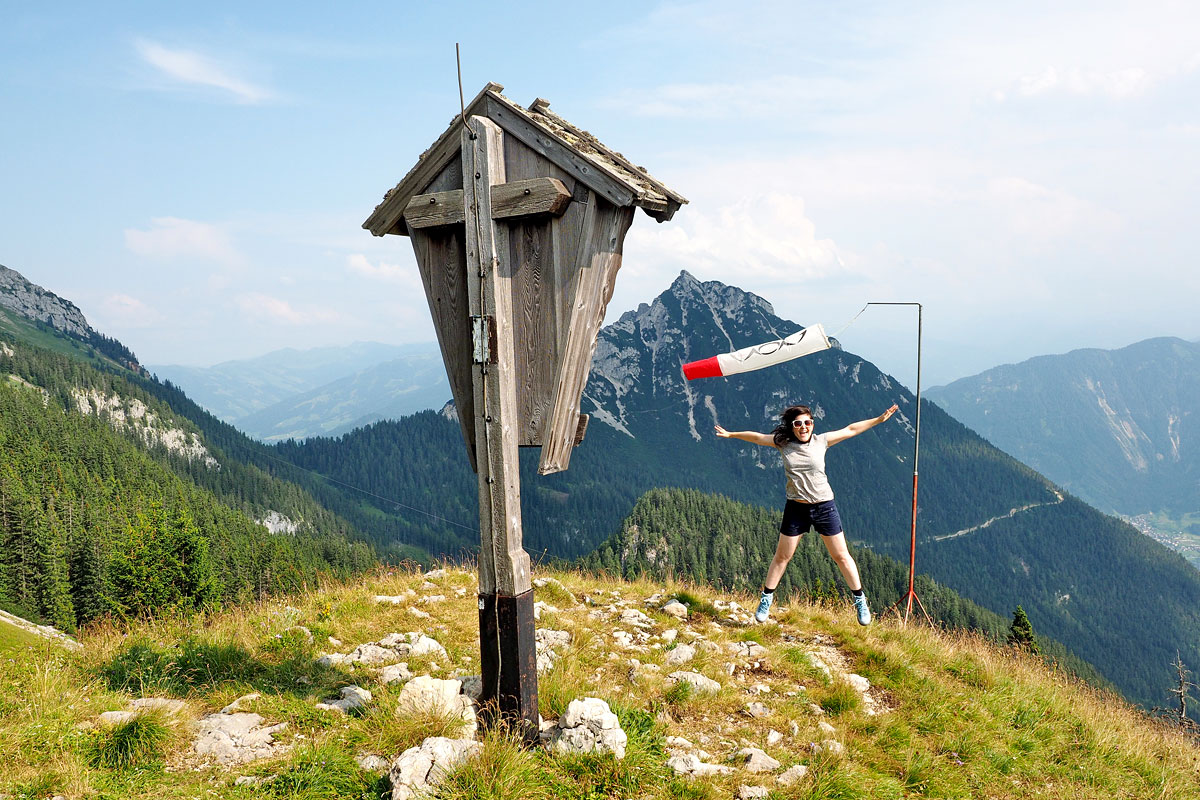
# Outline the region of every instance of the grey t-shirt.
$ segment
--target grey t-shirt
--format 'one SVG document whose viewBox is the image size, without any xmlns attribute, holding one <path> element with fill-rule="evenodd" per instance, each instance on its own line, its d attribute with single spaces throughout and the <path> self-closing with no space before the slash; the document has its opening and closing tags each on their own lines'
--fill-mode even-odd
<svg viewBox="0 0 1200 800">
<path fill-rule="evenodd" d="M 814 434 L 807 443 L 792 441 L 785 443 L 780 449 L 783 460 L 786 478 L 786 497 L 790 500 L 794 500 L 806 503 L 815 503 L 834 499 L 834 494 L 825 474 L 825 455 L 828 448 L 825 434 Z"/>
</svg>

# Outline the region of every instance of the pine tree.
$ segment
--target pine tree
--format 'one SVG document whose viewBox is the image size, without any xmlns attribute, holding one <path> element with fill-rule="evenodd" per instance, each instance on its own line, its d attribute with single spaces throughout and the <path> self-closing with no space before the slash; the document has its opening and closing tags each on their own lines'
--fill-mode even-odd
<svg viewBox="0 0 1200 800">
<path fill-rule="evenodd" d="M 1013 647 L 1027 652 L 1034 655 L 1040 655 L 1041 652 L 1031 623 L 1022 607 L 1018 605 L 1014 613 L 1007 640 L 1008 644 Z"/>
</svg>

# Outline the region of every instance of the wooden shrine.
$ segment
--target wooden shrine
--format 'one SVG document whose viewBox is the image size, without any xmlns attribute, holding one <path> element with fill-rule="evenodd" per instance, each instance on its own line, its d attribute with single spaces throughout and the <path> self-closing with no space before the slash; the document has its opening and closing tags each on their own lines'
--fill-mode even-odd
<svg viewBox="0 0 1200 800">
<path fill-rule="evenodd" d="M 538 472 L 547 474 L 567 469 L 573 448 L 582 441 L 588 418 L 578 412 L 596 341 L 621 263 L 623 242 L 637 206 L 659 221 L 667 221 L 686 200 L 618 153 L 550 111 L 548 102 L 537 98 L 526 110 L 503 96 L 501 85 L 490 83 L 460 114 L 362 225 L 374 235 L 406 234 L 411 240 L 437 334 L 470 462 L 479 479 L 481 546 L 478 562 L 484 709 L 515 723 L 531 742 L 537 735 L 536 671 L 529 556 L 523 551 L 517 447 L 542 447 Z"/>
</svg>

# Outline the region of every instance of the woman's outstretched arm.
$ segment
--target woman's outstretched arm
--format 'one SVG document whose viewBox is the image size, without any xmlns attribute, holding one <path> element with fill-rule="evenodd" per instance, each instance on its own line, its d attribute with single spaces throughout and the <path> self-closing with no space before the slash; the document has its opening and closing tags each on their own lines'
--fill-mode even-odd
<svg viewBox="0 0 1200 800">
<path fill-rule="evenodd" d="M 826 435 L 827 446 L 832 446 L 846 439 L 851 438 L 887 420 L 898 410 L 898 406 L 894 404 L 878 417 L 852 423 L 844 428 L 830 433 Z"/>
<path fill-rule="evenodd" d="M 749 431 L 742 431 L 734 432 L 728 431 L 719 425 L 714 425 L 714 429 L 717 436 L 721 438 L 734 438 L 760 445 L 767 446 L 774 446 L 773 435 Z"/>
</svg>

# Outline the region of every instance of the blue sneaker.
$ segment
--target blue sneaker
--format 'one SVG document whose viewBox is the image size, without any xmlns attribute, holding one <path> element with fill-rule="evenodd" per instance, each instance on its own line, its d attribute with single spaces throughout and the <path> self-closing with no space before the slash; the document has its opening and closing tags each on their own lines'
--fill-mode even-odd
<svg viewBox="0 0 1200 800">
<path fill-rule="evenodd" d="M 857 618 L 860 625 L 865 626 L 869 625 L 872 621 L 872 617 L 865 594 L 852 597 L 857 614 Z"/>
<path fill-rule="evenodd" d="M 765 623 L 768 618 L 770 609 L 773 603 L 774 593 L 762 593 L 758 607 L 755 616 L 756 621 L 760 623 Z"/>
</svg>

